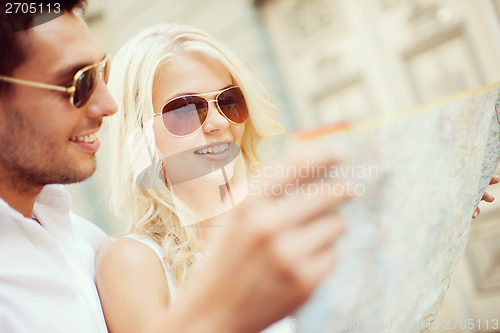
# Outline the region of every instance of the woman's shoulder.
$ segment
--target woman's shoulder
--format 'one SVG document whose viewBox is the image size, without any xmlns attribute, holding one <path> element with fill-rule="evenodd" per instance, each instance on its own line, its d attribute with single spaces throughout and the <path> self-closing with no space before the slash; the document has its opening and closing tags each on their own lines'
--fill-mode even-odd
<svg viewBox="0 0 500 333">
<path fill-rule="evenodd" d="M 97 258 L 98 266 L 102 266 L 103 264 L 116 266 L 115 269 L 120 267 L 124 269 L 131 268 L 135 269 L 139 266 L 156 266 L 159 264 L 162 266 L 155 249 L 154 249 L 149 245 L 142 241 L 131 237 L 120 237 L 112 241 L 103 249 L 99 253 Z"/>
<path fill-rule="evenodd" d="M 146 236 L 132 234 L 115 239 L 100 253 L 97 259 L 97 273 L 98 279 L 104 279 L 115 280 L 119 278 L 126 277 L 129 282 L 133 281 L 137 282 L 142 281 L 147 281 L 150 285 L 154 284 L 158 287 L 169 289 L 167 292 L 173 301 L 176 294 L 175 281 L 168 265 L 164 262 L 161 250 L 161 246 Z M 153 276 L 155 281 L 151 280 Z"/>
<path fill-rule="evenodd" d="M 141 318 L 149 318 L 159 313 L 172 299 L 168 282 L 161 263 L 155 252 L 148 246 L 141 242 L 131 238 L 123 237 L 113 241 L 102 251 L 97 259 L 96 284 L 103 307 L 108 318 L 114 318 L 113 327 L 120 331 L 124 331 L 125 323 L 136 323 L 133 325 L 139 325 Z M 142 331 L 142 329 L 131 328 L 136 331 Z"/>
<path fill-rule="evenodd" d="M 151 247 L 135 239 L 127 237 L 122 237 L 109 243 L 107 247 L 102 250 L 99 254 L 96 261 L 97 265 L 97 277 L 104 278 L 115 279 L 118 277 L 126 277 L 129 282 L 134 281 L 151 281 L 151 277 L 158 277 L 160 283 L 165 280 L 164 266 L 157 254 Z"/>
</svg>

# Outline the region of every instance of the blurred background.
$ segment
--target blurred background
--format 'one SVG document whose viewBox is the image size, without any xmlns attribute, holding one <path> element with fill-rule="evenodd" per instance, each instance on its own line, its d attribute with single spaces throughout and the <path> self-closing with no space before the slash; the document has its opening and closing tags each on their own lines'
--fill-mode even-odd
<svg viewBox="0 0 500 333">
<path fill-rule="evenodd" d="M 108 53 L 114 54 L 122 44 L 143 28 L 162 22 L 174 22 L 199 28 L 212 34 L 232 49 L 246 64 L 262 84 L 273 96 L 281 111 L 279 120 L 289 131 L 332 123 L 340 120 L 359 121 L 403 110 L 465 90 L 469 90 L 500 81 L 500 0 L 202 0 L 90 0 L 85 19 Z M 500 332 L 491 325 L 493 319 L 500 321 L 500 184 L 489 192 L 498 199 L 492 204 L 481 204 L 481 216 L 473 222 L 466 252 L 454 274 L 451 286 L 438 317 L 441 323 L 446 319 L 476 319 L 475 329 L 460 329 L 455 332 Z M 93 221 L 110 234 L 123 233 L 124 227 L 106 209 L 102 197 L 102 179 L 98 171 L 89 181 L 68 187 L 74 195 L 74 211 Z M 99 164 L 98 170 L 107 166 Z"/>
</svg>

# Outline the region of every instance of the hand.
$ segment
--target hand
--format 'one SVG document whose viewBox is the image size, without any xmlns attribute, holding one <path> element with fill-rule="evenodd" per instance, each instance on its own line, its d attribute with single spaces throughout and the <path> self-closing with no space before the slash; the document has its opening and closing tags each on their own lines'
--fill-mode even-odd
<svg viewBox="0 0 500 333">
<path fill-rule="evenodd" d="M 327 168 L 338 162 L 329 151 L 319 150 L 305 156 L 289 158 L 284 167 L 302 171 L 302 178 L 288 177 L 282 179 L 259 177 L 260 185 L 265 183 L 275 188 L 288 188 L 287 194 L 291 194 L 292 187 L 296 192 L 288 196 L 280 194 L 262 194 L 248 197 L 244 202 L 218 219 L 217 224 L 224 224 L 217 234 L 209 240 L 207 257 L 202 267 L 193 273 L 185 285 L 172 309 L 181 318 L 182 308 L 191 309 L 191 324 L 199 325 L 193 332 L 259 332 L 267 326 L 291 313 L 306 301 L 328 271 L 332 270 L 335 260 L 333 245 L 345 228 L 345 224 L 337 209 L 349 199 L 346 184 L 340 180 L 322 179 L 323 185 L 346 189 L 338 196 L 327 193 L 307 193 L 298 190 L 303 184 L 319 184 L 321 180 L 312 178 L 312 169 L 320 167 Z M 184 325 L 184 332 L 190 332 Z"/>
<path fill-rule="evenodd" d="M 485 201 L 489 203 L 493 202 L 495 198 L 489 194 L 490 193 L 485 192 L 481 199 L 481 200 Z M 489 184 L 490 185 L 496 184 L 500 182 L 500 176 L 493 176 Z M 475 213 L 474 213 L 472 218 L 475 219 L 480 213 L 480 209 L 481 208 L 477 207 Z"/>
</svg>

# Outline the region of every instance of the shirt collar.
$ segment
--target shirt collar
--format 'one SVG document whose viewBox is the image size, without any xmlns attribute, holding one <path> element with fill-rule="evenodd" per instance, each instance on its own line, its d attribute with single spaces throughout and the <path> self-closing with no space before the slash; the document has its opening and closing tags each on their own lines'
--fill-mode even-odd
<svg viewBox="0 0 500 333">
<path fill-rule="evenodd" d="M 72 201 L 71 196 L 64 186 L 60 184 L 50 184 L 45 186 L 44 186 L 42 190 L 37 197 L 35 204 L 38 204 L 49 207 L 68 211 L 71 209 Z"/>
<path fill-rule="evenodd" d="M 36 198 L 34 210 L 35 210 L 37 206 L 42 207 L 49 208 L 53 208 L 62 211 L 69 212 L 71 208 L 72 201 L 71 196 L 64 186 L 59 184 L 50 184 L 45 186 Z M 13 208 L 2 198 L 0 198 L 0 213 L 8 215 L 13 217 L 17 219 L 24 219 L 25 217 L 20 212 Z"/>
</svg>

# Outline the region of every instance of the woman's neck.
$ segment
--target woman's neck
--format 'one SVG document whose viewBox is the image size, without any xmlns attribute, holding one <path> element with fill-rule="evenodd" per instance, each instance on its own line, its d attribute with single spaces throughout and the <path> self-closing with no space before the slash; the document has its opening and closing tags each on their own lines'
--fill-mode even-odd
<svg viewBox="0 0 500 333">
<path fill-rule="evenodd" d="M 204 233 L 205 233 L 204 229 L 208 229 L 215 225 L 214 218 L 233 207 L 228 190 L 229 186 L 224 185 L 218 186 L 202 187 L 198 186 L 194 188 L 185 184 L 180 185 L 175 185 L 172 189 L 176 197 L 178 197 L 191 213 L 194 217 L 194 220 L 187 223 L 198 223 Z"/>
</svg>

